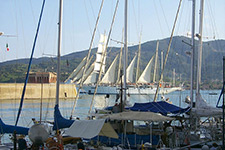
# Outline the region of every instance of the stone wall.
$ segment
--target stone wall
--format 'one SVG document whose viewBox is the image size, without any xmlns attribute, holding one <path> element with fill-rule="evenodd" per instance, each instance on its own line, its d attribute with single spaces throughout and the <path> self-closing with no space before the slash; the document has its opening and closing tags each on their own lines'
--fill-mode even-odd
<svg viewBox="0 0 225 150">
<path fill-rule="evenodd" d="M 40 99 L 41 97 L 44 99 L 55 98 L 56 96 L 56 84 L 54 83 L 46 83 L 42 84 L 36 83 L 28 83 L 26 87 L 26 90 L 24 99 Z M 3 100 L 10 99 L 21 99 L 23 89 L 24 85 L 23 83 L 0 83 L 0 99 L 5 99 Z M 74 84 L 60 84 L 60 91 L 59 95 L 60 99 L 64 98 L 66 99 L 75 98 L 76 94 L 76 88 Z"/>
</svg>

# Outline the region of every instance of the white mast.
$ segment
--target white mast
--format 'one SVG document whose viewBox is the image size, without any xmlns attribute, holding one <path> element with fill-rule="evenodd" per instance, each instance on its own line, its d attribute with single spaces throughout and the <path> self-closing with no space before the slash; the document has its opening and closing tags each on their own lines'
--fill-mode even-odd
<svg viewBox="0 0 225 150">
<path fill-rule="evenodd" d="M 164 66 L 162 65 L 164 65 L 163 62 L 163 51 L 161 51 L 161 74 Z M 162 76 L 161 80 L 163 83 L 163 73 Z"/>
<path fill-rule="evenodd" d="M 156 79 L 157 63 L 158 59 L 158 51 L 159 41 L 157 40 L 156 50 L 155 61 L 154 70 L 153 79 L 153 83 L 155 83 Z"/>
<path fill-rule="evenodd" d="M 123 47 L 123 43 L 121 42 L 121 47 L 119 60 L 118 73 L 117 79 L 116 83 L 119 83 L 121 80 L 120 76 L 121 76 L 122 65 L 121 67 L 122 59 Z M 122 40 L 120 41 L 123 41 L 124 39 L 123 38 L 124 30 L 122 30 Z"/>
<path fill-rule="evenodd" d="M 127 12 L 128 12 L 127 10 L 128 0 L 125 0 L 125 9 L 124 16 L 125 14 L 124 29 L 124 56 L 123 54 L 124 58 L 124 67 L 123 69 L 124 75 L 123 90 L 124 88 L 123 93 L 123 101 L 126 102 L 126 78 L 127 74 L 126 76 L 127 61 L 127 53 L 128 49 L 127 44 Z"/>
<path fill-rule="evenodd" d="M 175 77 L 176 73 L 175 72 L 175 67 L 173 70 L 173 76 L 172 83 L 174 84 L 172 84 L 175 88 Z"/>
<path fill-rule="evenodd" d="M 141 48 L 141 38 L 142 34 L 140 34 L 140 38 L 139 45 L 138 54 L 137 65 L 136 76 L 135 83 L 137 83 L 139 75 L 140 66 L 140 62 Z"/>
<path fill-rule="evenodd" d="M 195 50 L 195 38 L 194 40 L 195 36 L 195 2 L 197 1 L 193 0 L 192 3 L 192 45 L 191 60 L 191 86 L 190 93 L 191 105 L 192 108 L 193 104 L 193 94 L 194 78 L 194 58 L 195 54 L 194 56 Z"/>
<path fill-rule="evenodd" d="M 59 3 L 59 17 L 58 32 L 58 48 L 57 63 L 57 77 L 56 92 L 56 100 L 55 105 L 58 105 L 59 103 L 59 94 L 60 78 L 60 59 L 61 55 L 60 57 L 61 47 L 61 39 L 62 35 L 61 37 L 62 25 L 62 15 L 63 9 L 62 11 L 63 7 L 63 0 L 60 0 Z"/>
<path fill-rule="evenodd" d="M 200 9 L 200 20 L 199 29 L 199 33 L 197 37 L 199 38 L 198 54 L 198 58 L 197 71 L 197 81 L 196 92 L 196 96 L 200 95 L 200 91 L 201 77 L 201 71 L 202 55 L 202 37 L 203 21 L 203 14 L 204 4 L 204 0 L 201 0 Z"/>
</svg>

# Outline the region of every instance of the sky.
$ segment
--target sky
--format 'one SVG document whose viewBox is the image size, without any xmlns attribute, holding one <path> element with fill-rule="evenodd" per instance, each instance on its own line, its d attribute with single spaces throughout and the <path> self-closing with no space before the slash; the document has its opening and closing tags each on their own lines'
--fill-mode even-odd
<svg viewBox="0 0 225 150">
<path fill-rule="evenodd" d="M 0 62 L 2 62 L 22 58 L 30 58 L 33 43 L 36 32 L 38 21 L 42 4 L 42 0 L 0 0 L 1 7 L 0 12 L 0 32 L 5 33 L 0 38 Z M 173 24 L 178 6 L 180 0 L 128 0 L 128 46 L 130 46 L 138 44 L 141 38 L 141 43 L 153 40 L 161 39 L 170 37 Z M 91 39 L 102 0 L 64 0 L 63 5 L 62 41 L 61 55 L 64 55 L 88 49 L 90 45 Z M 59 1 L 55 0 L 46 0 L 38 38 L 34 54 L 34 58 L 45 57 L 54 57 L 57 53 L 57 39 L 58 33 L 57 29 Z M 225 39 L 225 21 L 224 17 L 225 11 L 225 0 L 205 0 L 203 34 L 204 40 Z M 104 34 L 108 35 L 116 3 L 116 0 L 105 0 L 103 6 L 93 45 L 92 47 L 97 47 L 99 40 L 100 34 Z M 179 35 L 186 36 L 191 30 L 192 0 L 183 0 L 182 3 L 180 12 L 174 35 Z M 119 43 L 112 40 L 121 41 L 122 37 L 122 30 L 124 26 L 124 0 L 120 0 L 111 35 L 111 39 L 109 46 L 121 47 Z M 199 8 L 200 0 L 196 0 L 196 33 L 198 32 Z M 6 45 L 8 45 L 9 51 L 7 51 Z"/>
</svg>

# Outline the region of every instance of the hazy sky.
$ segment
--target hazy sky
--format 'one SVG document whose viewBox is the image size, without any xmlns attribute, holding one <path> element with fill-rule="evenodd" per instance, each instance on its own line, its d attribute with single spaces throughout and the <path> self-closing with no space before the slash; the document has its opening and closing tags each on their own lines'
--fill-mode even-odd
<svg viewBox="0 0 225 150">
<path fill-rule="evenodd" d="M 30 56 L 42 4 L 42 0 L 0 0 L 1 7 L 0 12 L 0 32 L 4 32 L 5 35 L 14 35 L 17 37 L 12 37 L 0 36 L 0 62 L 21 58 L 29 58 Z M 140 33 L 142 33 L 142 37 L 141 42 L 166 38 L 170 36 L 175 16 L 178 6 L 179 0 L 128 0 L 128 40 L 130 44 L 138 44 L 140 37 Z M 64 0 L 63 10 L 62 45 L 62 50 L 61 54 L 64 55 L 74 52 L 88 49 L 99 9 L 100 8 L 101 0 Z M 58 11 L 58 6 L 59 2 L 56 0 L 46 0 L 44 11 L 37 43 L 34 55 L 35 58 L 45 56 L 47 56 L 42 54 L 56 55 L 57 51 L 57 33 Z M 213 40 L 214 35 L 216 39 L 225 39 L 225 21 L 224 17 L 225 13 L 225 0 L 205 0 L 204 33 L 204 39 Z M 99 24 L 93 47 L 98 46 L 99 36 L 102 33 L 108 34 L 113 14 L 115 8 L 116 0 L 105 0 L 100 18 Z M 191 16 L 192 0 L 183 0 L 181 9 L 175 32 L 175 35 L 186 35 L 191 29 Z M 122 29 L 124 25 L 124 0 L 120 0 L 119 5 L 112 32 L 111 38 L 120 41 L 122 37 Z M 196 32 L 198 32 L 199 8 L 200 0 L 196 0 L 197 4 L 196 9 Z M 120 47 L 120 45 L 112 41 L 111 40 L 109 46 L 115 46 Z M 6 43 L 9 47 L 9 51 L 6 50 Z"/>
</svg>

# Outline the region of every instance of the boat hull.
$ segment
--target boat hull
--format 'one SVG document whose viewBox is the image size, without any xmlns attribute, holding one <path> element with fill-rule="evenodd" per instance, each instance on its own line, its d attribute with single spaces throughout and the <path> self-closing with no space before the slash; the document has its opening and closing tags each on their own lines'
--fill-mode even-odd
<svg viewBox="0 0 225 150">
<path fill-rule="evenodd" d="M 127 95 L 154 95 L 157 89 L 156 87 L 141 87 L 130 86 L 127 90 Z M 116 86 L 98 86 L 98 88 L 96 94 L 99 95 L 115 95 L 119 94 L 120 90 L 120 87 Z M 159 90 L 159 94 L 165 95 L 163 94 L 168 94 L 175 91 L 181 90 L 181 88 L 179 87 L 171 87 L 167 88 L 162 88 Z M 93 85 L 87 86 L 89 85 L 87 85 L 83 86 L 83 88 L 86 92 L 87 94 L 92 95 L 94 94 L 95 90 L 95 86 Z"/>
</svg>

